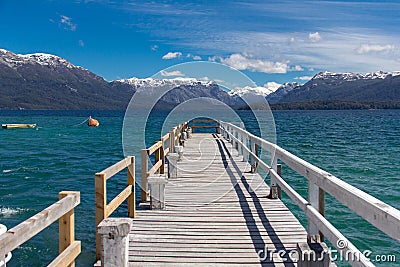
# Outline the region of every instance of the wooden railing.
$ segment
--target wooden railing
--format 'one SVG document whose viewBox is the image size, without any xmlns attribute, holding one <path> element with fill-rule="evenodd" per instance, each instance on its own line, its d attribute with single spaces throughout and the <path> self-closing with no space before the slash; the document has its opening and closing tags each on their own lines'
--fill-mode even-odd
<svg viewBox="0 0 400 267">
<path fill-rule="evenodd" d="M 59 254 L 48 266 L 54 267 L 57 266 L 75 266 L 74 261 L 81 251 L 81 242 L 76 240 L 75 241 L 74 222 L 74 209 L 80 202 L 80 193 L 75 191 L 63 191 L 59 193 L 59 201 L 56 202 L 42 211 L 0 235 L 0 252 L 2 257 L 18 247 L 36 235 L 57 220 L 59 220 Z M 26 265 L 30 265 L 28 261 Z"/>
<path fill-rule="evenodd" d="M 270 174 L 270 197 L 275 196 L 280 197 L 280 190 L 284 191 L 300 209 L 304 211 L 308 219 L 308 227 L 307 232 L 310 237 L 318 235 L 322 238 L 324 236 L 340 251 L 345 255 L 357 255 L 358 258 L 350 257 L 347 259 L 352 266 L 374 266 L 357 248 L 324 217 L 325 209 L 325 193 L 329 194 L 358 215 L 383 232 L 394 239 L 400 242 L 400 211 L 353 186 L 343 181 L 329 173 L 294 155 L 278 146 L 252 134 L 241 128 L 230 123 L 220 122 L 221 134 L 233 144 L 243 156 L 245 160 L 250 160 L 254 171 L 257 170 L 257 165 Z M 282 178 L 278 159 L 308 180 L 308 200 L 305 199 Z M 271 164 L 269 165 L 262 161 L 258 156 L 259 147 L 271 155 Z"/>
<path fill-rule="evenodd" d="M 163 175 L 165 171 L 165 158 L 168 153 L 174 152 L 174 147 L 179 144 L 182 139 L 182 133 L 186 130 L 188 126 L 188 121 L 177 126 L 172 128 L 170 132 L 166 134 L 158 141 L 155 144 L 148 148 L 142 149 L 141 156 L 141 176 L 142 180 L 141 185 L 141 201 L 146 202 L 148 198 L 148 179 L 149 175 L 158 173 Z M 154 164 L 149 170 L 149 158 L 153 153 L 155 158 Z M 165 144 L 166 141 L 168 141 L 167 146 Z"/>
<path fill-rule="evenodd" d="M 96 260 L 100 259 L 100 238 L 97 232 L 97 227 L 103 219 L 107 218 L 128 198 L 128 216 L 134 219 L 136 210 L 135 195 L 135 156 L 129 156 L 124 159 L 118 162 L 104 170 L 100 172 L 95 174 L 95 187 L 96 221 Z M 106 181 L 113 176 L 121 171 L 125 169 L 127 167 L 127 186 L 111 201 L 107 205 L 107 188 Z"/>
<path fill-rule="evenodd" d="M 207 119 L 195 119 L 191 121 L 191 126 L 193 134 L 194 133 L 196 128 L 199 129 L 204 128 L 208 129 L 209 128 L 215 128 L 215 133 L 219 133 L 219 124 L 217 120 Z M 197 123 L 201 123 L 200 125 Z"/>
</svg>

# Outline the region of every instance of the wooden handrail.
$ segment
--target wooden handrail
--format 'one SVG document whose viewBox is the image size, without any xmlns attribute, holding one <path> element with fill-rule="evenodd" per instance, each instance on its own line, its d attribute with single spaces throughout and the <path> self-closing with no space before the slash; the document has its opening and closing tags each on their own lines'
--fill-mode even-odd
<svg viewBox="0 0 400 267">
<path fill-rule="evenodd" d="M 218 120 L 208 119 L 193 119 L 191 122 L 192 133 L 193 131 L 194 133 L 194 129 L 198 129 L 202 128 L 206 129 L 211 128 L 215 128 L 215 131 L 218 135 L 219 131 L 219 124 Z M 209 123 L 212 122 L 216 124 L 214 125 L 195 125 L 195 123 Z"/>
<path fill-rule="evenodd" d="M 160 169 L 161 165 L 162 167 L 163 162 L 162 160 L 158 160 L 156 164 L 154 164 L 152 168 L 147 172 L 147 176 L 149 176 L 149 175 L 157 173 Z"/>
<path fill-rule="evenodd" d="M 63 191 L 59 193 L 59 200 L 50 206 L 4 233 L 0 235 L 0 251 L 5 255 L 21 245 L 39 233 L 57 220 L 59 220 L 59 256 L 48 266 L 68 266 L 73 267 L 75 259 L 81 253 L 81 242 L 75 240 L 74 229 L 74 209 L 80 202 L 80 192 L 74 191 Z"/>
<path fill-rule="evenodd" d="M 103 219 L 108 218 L 116 208 L 117 209 L 127 198 L 128 202 L 128 215 L 130 218 L 134 218 L 136 213 L 135 194 L 135 156 L 129 156 L 109 167 L 102 171 L 95 174 L 95 194 L 96 216 L 96 260 L 100 259 L 100 238 L 97 232 L 97 227 Z M 116 174 L 125 169 L 127 169 L 127 186 L 112 200 L 107 204 L 107 188 L 106 181 Z"/>
<path fill-rule="evenodd" d="M 192 126 L 192 128 L 218 128 L 218 126 L 208 125 L 194 125 L 196 126 Z"/>
<path fill-rule="evenodd" d="M 160 140 L 148 148 L 142 149 L 141 156 L 141 176 L 142 180 L 141 189 L 141 201 L 146 203 L 148 196 L 148 176 L 152 174 L 165 174 L 165 158 L 168 153 L 174 152 L 174 147 L 179 144 L 182 138 L 182 134 L 188 127 L 189 122 L 185 122 L 172 128 L 170 132 L 161 137 Z M 154 154 L 155 159 L 155 163 L 149 170 L 149 157 Z M 168 141 L 166 146 L 164 143 Z"/>
<path fill-rule="evenodd" d="M 344 205 L 395 240 L 400 241 L 400 211 L 353 186 L 326 172 L 310 163 L 305 161 L 276 145 L 252 134 L 241 128 L 231 123 L 220 122 L 220 128 L 223 136 L 239 147 L 247 161 L 247 156 L 271 176 L 271 188 L 276 185 L 285 192 L 305 213 L 309 221 L 308 235 L 322 234 L 337 248 L 346 253 L 349 251 L 353 253 L 358 253 L 361 257 L 359 262 L 354 260 L 349 262 L 353 266 L 373 266 L 352 243 L 346 239 L 333 225 L 324 218 L 325 207 L 324 204 L 324 196 L 325 192 L 331 195 Z M 279 159 L 289 167 L 307 179 L 309 183 L 308 200 L 306 200 L 291 187 L 277 172 L 277 162 Z M 257 154 L 259 147 L 271 154 L 271 164 L 269 165 L 262 161 Z M 340 239 L 348 243 L 347 248 L 338 247 L 337 243 Z M 251 148 L 247 147 L 250 142 Z"/>
<path fill-rule="evenodd" d="M 161 141 L 163 141 L 163 142 L 169 139 L 170 135 L 170 133 L 165 134 L 162 138 L 161 136 Z"/>
<path fill-rule="evenodd" d="M 150 146 L 152 147 L 147 148 L 147 151 L 148 155 L 151 155 L 161 147 L 163 146 L 163 142 L 161 141 L 156 142 L 154 145 Z"/>
<path fill-rule="evenodd" d="M 131 163 L 129 159 L 129 157 L 127 157 L 120 161 L 105 169 L 97 174 L 104 174 L 107 178 L 108 179 L 115 175 L 116 174 L 130 165 Z"/>
</svg>

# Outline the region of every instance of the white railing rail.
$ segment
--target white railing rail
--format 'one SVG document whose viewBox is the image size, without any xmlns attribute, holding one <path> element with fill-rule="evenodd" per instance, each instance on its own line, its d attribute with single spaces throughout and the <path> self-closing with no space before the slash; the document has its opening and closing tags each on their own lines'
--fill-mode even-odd
<svg viewBox="0 0 400 267">
<path fill-rule="evenodd" d="M 11 259 L 12 255 L 12 254 L 13 253 L 9 252 L 5 255 L 1 255 L 0 260 L 0 267 L 5 266 L 7 262 Z M 1 224 L 0 225 L 0 235 L 7 232 L 7 227 L 5 225 Z"/>
<path fill-rule="evenodd" d="M 277 194 L 280 198 L 280 190 L 284 191 L 300 209 L 304 211 L 308 220 L 308 227 L 307 231 L 309 236 L 319 235 L 326 238 L 344 255 L 355 255 L 355 257 L 346 257 L 349 262 L 352 266 L 374 266 L 357 248 L 324 217 L 325 209 L 325 193 L 329 194 L 355 213 L 386 234 L 396 240 L 400 242 L 400 211 L 325 171 L 294 155 L 277 145 L 267 141 L 233 124 L 219 121 L 220 131 L 223 136 L 233 144 L 243 156 L 245 160 L 249 160 L 252 165 L 252 171 L 257 171 L 258 166 L 271 175 L 270 176 L 271 195 L 273 190 L 277 190 Z M 277 164 L 279 160 L 308 180 L 308 200 L 305 199 L 290 186 L 280 175 L 280 165 Z M 271 161 L 269 165 L 260 159 L 258 155 L 259 147 L 271 155 Z"/>
</svg>

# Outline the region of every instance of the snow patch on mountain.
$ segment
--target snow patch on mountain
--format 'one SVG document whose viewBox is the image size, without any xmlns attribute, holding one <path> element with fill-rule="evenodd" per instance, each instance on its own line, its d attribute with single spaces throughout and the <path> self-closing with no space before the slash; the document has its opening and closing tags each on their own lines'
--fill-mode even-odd
<svg viewBox="0 0 400 267">
<path fill-rule="evenodd" d="M 392 76 L 390 77 L 398 76 L 400 75 L 400 71 L 390 72 L 385 72 L 381 71 L 370 73 L 350 73 L 352 72 L 344 73 L 337 73 L 325 71 L 326 72 L 321 72 L 314 76 L 313 80 L 317 79 L 328 80 L 337 80 L 354 81 L 362 79 L 387 79 L 385 78 Z"/>
<path fill-rule="evenodd" d="M 137 88 L 144 87 L 149 87 L 170 86 L 177 87 L 183 85 L 200 85 L 208 87 L 216 83 L 213 81 L 203 81 L 193 78 L 187 78 L 179 77 L 171 79 L 164 79 L 144 78 L 140 78 L 132 77 L 134 78 L 116 80 L 116 82 L 125 83 L 133 86 Z"/>
<path fill-rule="evenodd" d="M 246 86 L 245 87 L 232 89 L 229 93 L 230 96 L 238 96 L 243 97 L 241 96 L 249 94 L 254 95 L 260 95 L 265 97 L 266 96 L 276 91 L 276 90 L 282 85 L 275 82 L 268 82 L 262 86 L 258 86 L 254 87 Z"/>
<path fill-rule="evenodd" d="M 86 70 L 85 68 L 75 66 L 68 61 L 58 56 L 53 55 L 44 53 L 24 54 L 16 54 L 10 51 L 4 49 L 0 49 L 0 60 L 4 61 L 7 65 L 14 68 L 27 64 L 38 64 L 43 66 L 56 67 L 63 66 L 71 69 L 78 68 Z"/>
<path fill-rule="evenodd" d="M 28 61 L 32 63 L 35 63 L 46 66 L 54 66 L 63 65 L 69 68 L 74 68 L 75 66 L 66 60 L 60 57 L 54 55 L 43 53 L 36 53 L 32 54 L 17 54 L 17 56 L 18 56 L 26 61 Z"/>
</svg>

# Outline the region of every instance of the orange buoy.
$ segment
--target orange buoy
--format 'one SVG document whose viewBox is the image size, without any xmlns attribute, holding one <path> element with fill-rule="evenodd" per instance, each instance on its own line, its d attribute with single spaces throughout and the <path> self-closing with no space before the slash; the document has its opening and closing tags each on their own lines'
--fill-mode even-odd
<svg viewBox="0 0 400 267">
<path fill-rule="evenodd" d="M 88 122 L 88 126 L 92 127 L 96 127 L 100 125 L 99 124 L 98 120 L 94 119 L 90 116 Z"/>
</svg>

